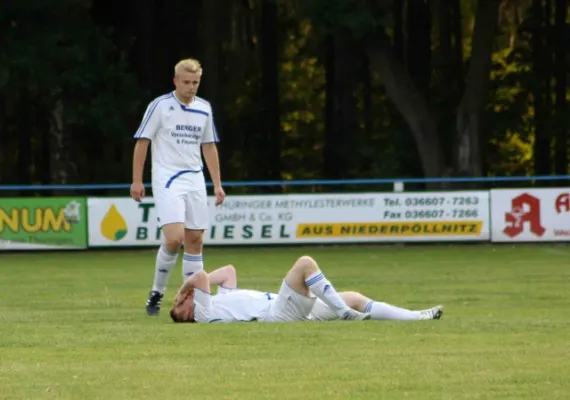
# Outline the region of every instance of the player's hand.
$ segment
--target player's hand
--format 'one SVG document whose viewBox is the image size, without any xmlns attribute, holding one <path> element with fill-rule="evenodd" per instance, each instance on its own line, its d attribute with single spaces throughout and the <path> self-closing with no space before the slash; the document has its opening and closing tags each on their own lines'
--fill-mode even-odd
<svg viewBox="0 0 570 400">
<path fill-rule="evenodd" d="M 214 193 L 216 197 L 216 200 L 215 205 L 217 206 L 222 204 L 226 196 L 224 191 L 222 187 L 220 186 L 215 186 L 214 189 Z"/>
<path fill-rule="evenodd" d="M 144 186 L 142 182 L 133 182 L 130 189 L 130 194 L 133 199 L 138 202 L 141 202 L 145 195 L 145 190 Z"/>
</svg>

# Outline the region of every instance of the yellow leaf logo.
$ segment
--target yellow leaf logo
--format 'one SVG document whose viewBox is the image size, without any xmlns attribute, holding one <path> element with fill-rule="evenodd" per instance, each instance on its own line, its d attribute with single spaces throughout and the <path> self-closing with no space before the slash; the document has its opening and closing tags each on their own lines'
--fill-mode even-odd
<svg viewBox="0 0 570 400">
<path fill-rule="evenodd" d="M 104 237 L 110 240 L 114 241 L 118 241 L 125 237 L 128 231 L 126 221 L 117 209 L 115 205 L 111 205 L 110 209 L 108 211 L 104 217 L 101 222 L 101 232 Z"/>
</svg>

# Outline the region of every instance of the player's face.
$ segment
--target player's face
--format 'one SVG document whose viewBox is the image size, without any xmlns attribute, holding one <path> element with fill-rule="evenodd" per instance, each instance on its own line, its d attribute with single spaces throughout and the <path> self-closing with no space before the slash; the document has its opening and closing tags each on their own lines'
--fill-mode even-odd
<svg viewBox="0 0 570 400">
<path fill-rule="evenodd" d="M 174 84 L 176 88 L 177 93 L 181 96 L 185 98 L 191 98 L 195 96 L 198 90 L 200 83 L 200 74 L 183 71 L 174 76 Z"/>
</svg>

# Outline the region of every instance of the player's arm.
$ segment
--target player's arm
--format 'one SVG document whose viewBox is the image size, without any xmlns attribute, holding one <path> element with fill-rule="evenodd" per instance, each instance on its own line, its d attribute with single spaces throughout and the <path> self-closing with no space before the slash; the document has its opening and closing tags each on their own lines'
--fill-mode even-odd
<svg viewBox="0 0 570 400">
<path fill-rule="evenodd" d="M 233 289 L 237 288 L 237 275 L 235 267 L 232 265 L 226 265 L 215 270 L 209 273 L 209 277 L 210 285 L 217 285 L 227 289 Z"/>
<path fill-rule="evenodd" d="M 181 303 L 190 295 L 191 295 L 194 289 L 198 289 L 206 293 L 210 294 L 210 282 L 208 274 L 202 270 L 198 272 L 193 274 L 188 278 L 184 282 L 180 288 L 175 298 L 174 302 L 175 306 Z"/>
<path fill-rule="evenodd" d="M 186 280 L 180 289 L 176 299 L 183 298 L 185 299 L 193 293 L 194 313 L 194 321 L 200 323 L 209 322 L 212 309 L 212 297 L 210 293 L 210 284 L 208 274 L 202 270 L 195 273 Z"/>
<path fill-rule="evenodd" d="M 210 176 L 215 187 L 221 187 L 221 177 L 219 163 L 219 155 L 215 141 L 210 143 L 202 143 L 202 149 L 203 153 Z"/>
<path fill-rule="evenodd" d="M 217 148 L 215 143 L 203 143 L 202 146 L 204 156 L 209 173 L 213 183 L 214 183 L 214 193 L 216 198 L 215 205 L 217 206 L 223 203 L 226 196 L 221 184 L 220 170 L 219 165 L 219 160 Z"/>
<path fill-rule="evenodd" d="M 219 156 L 216 143 L 219 141 L 215 127 L 212 114 L 210 113 L 206 124 L 206 128 L 202 137 L 202 152 L 211 178 L 214 185 L 214 193 L 216 197 L 216 205 L 223 203 L 225 196 L 221 183 L 221 178 L 219 162 Z"/>
<path fill-rule="evenodd" d="M 143 182 L 143 174 L 149 143 L 155 136 L 160 127 L 160 111 L 157 110 L 160 100 L 157 99 L 148 106 L 140 126 L 134 136 L 136 142 L 133 155 L 132 182 L 130 194 L 135 200 L 140 202 L 143 198 L 145 194 Z"/>
<path fill-rule="evenodd" d="M 146 159 L 148 148 L 150 141 L 149 139 L 141 139 L 137 140 L 134 148 L 132 172 L 133 182 L 143 182 L 143 174 L 144 166 Z"/>
</svg>

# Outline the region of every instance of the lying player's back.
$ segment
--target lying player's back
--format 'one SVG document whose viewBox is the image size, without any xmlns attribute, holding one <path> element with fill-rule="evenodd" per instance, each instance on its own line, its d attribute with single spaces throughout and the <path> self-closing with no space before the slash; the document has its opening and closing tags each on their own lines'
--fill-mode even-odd
<svg viewBox="0 0 570 400">
<path fill-rule="evenodd" d="M 237 290 L 231 292 L 217 295 L 212 298 L 211 322 L 224 322 L 247 321 L 257 320 L 265 314 L 274 298 L 273 294 L 252 290 Z"/>
</svg>

